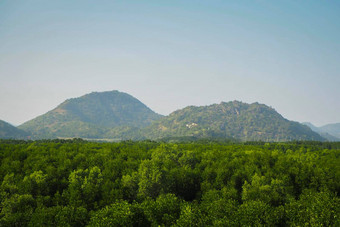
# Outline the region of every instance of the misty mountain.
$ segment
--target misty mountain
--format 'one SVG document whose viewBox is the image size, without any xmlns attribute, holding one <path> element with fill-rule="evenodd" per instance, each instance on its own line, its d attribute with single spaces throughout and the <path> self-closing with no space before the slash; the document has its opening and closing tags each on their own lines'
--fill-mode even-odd
<svg viewBox="0 0 340 227">
<path fill-rule="evenodd" d="M 138 129 L 148 126 L 155 120 L 159 119 L 161 115 L 155 113 L 140 101 L 128 94 L 117 91 L 110 91 L 108 92 L 94 92 L 78 98 L 69 99 L 47 113 L 25 123 L 19 126 L 19 128 L 28 132 L 32 133 L 35 138 L 53 138 L 60 137 L 64 138 L 71 137 L 94 138 L 106 138 L 107 136 L 120 138 L 122 133 L 127 134 L 133 139 L 133 133 L 138 133 Z M 127 139 L 126 137 L 121 139 Z"/>
<path fill-rule="evenodd" d="M 17 128 L 14 126 L 4 121 L 0 120 L 0 139 L 25 139 L 29 138 L 29 134 L 26 132 Z"/>
<path fill-rule="evenodd" d="M 307 126 L 312 130 L 318 133 L 322 132 L 322 130 L 321 130 L 316 126 L 309 122 L 302 122 L 304 123 L 300 123 Z"/>
<path fill-rule="evenodd" d="M 318 127 L 309 122 L 308 122 L 301 123 L 305 125 L 306 125 L 312 129 L 314 131 L 318 133 L 323 137 L 329 141 L 340 141 L 340 123 L 336 124 L 330 124 L 320 127 Z"/>
<path fill-rule="evenodd" d="M 144 134 L 147 138 L 154 139 L 158 139 L 166 137 L 184 137 L 207 138 L 227 138 L 236 139 L 244 141 L 251 140 L 274 141 L 309 140 L 325 140 L 320 135 L 313 131 L 308 127 L 297 122 L 290 121 L 284 118 L 273 109 L 265 105 L 257 103 L 248 104 L 237 101 L 217 104 L 206 106 L 190 106 L 172 113 L 168 116 L 161 119 L 155 122 L 150 126 L 144 129 Z"/>
<path fill-rule="evenodd" d="M 336 123 L 332 124 L 328 124 L 321 127 L 319 128 L 322 130 L 338 138 L 340 138 L 340 123 Z"/>
</svg>

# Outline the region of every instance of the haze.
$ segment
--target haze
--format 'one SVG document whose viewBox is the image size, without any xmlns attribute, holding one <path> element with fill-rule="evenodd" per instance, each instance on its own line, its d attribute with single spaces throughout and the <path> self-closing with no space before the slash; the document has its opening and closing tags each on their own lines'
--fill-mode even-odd
<svg viewBox="0 0 340 227">
<path fill-rule="evenodd" d="M 117 90 L 131 94 L 157 112 L 166 115 L 175 110 L 190 105 L 207 105 L 224 101 L 238 100 L 249 103 L 258 102 L 271 106 L 288 119 L 302 122 L 309 121 L 319 126 L 328 123 L 340 122 L 340 3 L 336 1 L 164 1 L 120 1 L 60 0 L 56 1 L 34 0 L 19 1 L 15 0 L 1 0 L 0 8 L 0 119 L 18 125 L 52 109 L 66 99 L 80 96 L 93 91 Z"/>
</svg>

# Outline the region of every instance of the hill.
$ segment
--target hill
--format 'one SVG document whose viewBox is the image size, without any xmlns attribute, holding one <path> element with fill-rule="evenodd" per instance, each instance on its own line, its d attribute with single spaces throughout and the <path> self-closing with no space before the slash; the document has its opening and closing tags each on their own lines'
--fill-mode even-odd
<svg viewBox="0 0 340 227">
<path fill-rule="evenodd" d="M 301 123 L 305 125 L 306 125 L 314 131 L 316 132 L 329 141 L 340 141 L 340 128 L 339 126 L 338 133 L 338 137 L 334 135 L 337 135 L 337 124 L 331 124 L 320 127 L 318 127 L 309 122 L 308 122 Z M 340 124 L 338 124 L 339 125 L 340 127 Z"/>
<path fill-rule="evenodd" d="M 304 123 L 300 123 L 307 126 L 312 130 L 319 133 L 322 132 L 318 127 L 309 122 L 302 122 Z"/>
<path fill-rule="evenodd" d="M 60 137 L 64 138 L 71 137 L 94 138 L 105 138 L 107 137 L 121 139 L 134 139 L 133 133 L 129 133 L 127 137 L 121 138 L 122 134 L 127 135 L 126 131 L 135 132 L 135 128 L 142 128 L 150 125 L 152 121 L 159 119 L 161 115 L 155 113 L 145 105 L 135 98 L 128 94 L 117 91 L 111 91 L 107 92 L 94 92 L 78 98 L 69 99 L 47 113 L 25 123 L 18 128 L 32 133 L 35 138 L 53 138 Z"/>
<path fill-rule="evenodd" d="M 319 128 L 322 130 L 336 137 L 340 140 L 340 123 L 337 123 L 333 124 L 328 124 L 321 127 Z"/>
<path fill-rule="evenodd" d="M 319 135 L 306 126 L 299 123 L 290 121 L 284 118 L 272 108 L 258 103 L 248 104 L 237 101 L 232 102 L 216 104 L 205 106 L 190 106 L 176 111 L 154 123 L 150 126 L 144 129 L 144 135 L 151 139 L 158 139 L 166 137 L 184 137 L 207 138 L 227 138 L 236 139 L 244 141 L 251 140 L 274 141 L 309 140 L 325 140 Z"/>
<path fill-rule="evenodd" d="M 4 121 L 0 120 L 0 139 L 25 139 L 29 138 L 29 134 L 24 131 L 19 129 L 12 125 Z"/>
</svg>

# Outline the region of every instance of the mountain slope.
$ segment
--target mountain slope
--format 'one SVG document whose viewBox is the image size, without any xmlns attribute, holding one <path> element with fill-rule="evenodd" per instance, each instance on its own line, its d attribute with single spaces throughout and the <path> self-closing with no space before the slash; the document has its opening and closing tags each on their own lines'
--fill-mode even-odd
<svg viewBox="0 0 340 227">
<path fill-rule="evenodd" d="M 133 127 L 141 128 L 150 125 L 152 121 L 159 119 L 161 117 L 135 98 L 125 93 L 117 91 L 110 91 L 108 92 L 94 92 L 78 98 L 74 98 L 67 100 L 54 109 L 45 114 L 23 124 L 18 128 L 31 132 L 37 138 L 75 137 L 92 138 L 105 138 L 107 133 L 111 137 L 120 136 L 120 131 L 114 130 L 116 128 L 122 127 L 135 128 Z M 129 138 L 121 138 L 124 139 L 131 139 Z"/>
<path fill-rule="evenodd" d="M 19 129 L 4 121 L 0 120 L 0 138 L 3 139 L 27 139 L 29 136 L 29 134 L 25 132 L 24 131 Z"/>
<path fill-rule="evenodd" d="M 145 129 L 144 134 L 147 138 L 156 139 L 167 137 L 185 137 L 189 136 L 201 138 L 233 138 L 245 141 L 250 140 L 277 141 L 302 140 L 325 140 L 319 135 L 306 126 L 285 119 L 273 109 L 265 105 L 256 103 L 248 104 L 236 101 L 231 102 L 198 107 L 190 106 L 172 113 L 168 116 L 161 119 Z"/>
</svg>

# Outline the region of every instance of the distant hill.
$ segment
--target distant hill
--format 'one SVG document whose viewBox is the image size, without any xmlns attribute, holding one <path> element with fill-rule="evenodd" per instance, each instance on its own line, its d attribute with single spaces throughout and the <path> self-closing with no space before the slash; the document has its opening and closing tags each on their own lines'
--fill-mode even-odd
<svg viewBox="0 0 340 227">
<path fill-rule="evenodd" d="M 12 125 L 4 121 L 0 120 L 0 139 L 27 139 L 29 138 L 29 134 L 24 131 L 19 129 Z"/>
<path fill-rule="evenodd" d="M 300 123 L 307 126 L 312 130 L 319 133 L 322 132 L 318 127 L 309 122 L 302 122 L 304 123 Z"/>
<path fill-rule="evenodd" d="M 244 141 L 252 141 L 256 140 L 269 141 L 313 140 L 325 140 L 320 135 L 313 131 L 308 127 L 297 122 L 290 121 L 284 118 L 273 109 L 265 105 L 257 103 L 248 104 L 237 101 L 198 107 L 194 106 L 190 106 L 172 113 L 170 115 L 159 120 L 143 130 L 145 137 L 152 139 L 157 139 L 169 137 L 221 138 L 238 139 Z"/>
<path fill-rule="evenodd" d="M 94 92 L 78 98 L 68 99 L 57 107 L 47 113 L 25 123 L 19 126 L 20 129 L 30 132 L 36 138 L 54 138 L 58 137 L 65 138 L 71 137 L 94 138 L 98 138 L 115 137 L 121 139 L 133 139 L 139 136 L 134 136 L 136 132 L 135 128 L 142 128 L 148 126 L 155 120 L 159 119 L 161 115 L 155 113 L 145 105 L 135 98 L 128 94 L 117 91 L 111 91 L 107 92 Z M 120 138 L 128 133 L 126 131 L 131 132 L 126 137 Z"/>
<path fill-rule="evenodd" d="M 314 131 L 318 133 L 323 137 L 329 141 L 340 141 L 340 124 L 330 124 L 320 127 L 318 127 L 309 122 L 308 122 L 301 123 L 305 125 L 306 125 L 312 129 Z"/>
<path fill-rule="evenodd" d="M 340 123 L 337 123 L 333 124 L 328 124 L 321 127 L 319 128 L 322 130 L 338 138 L 340 138 Z"/>
</svg>

